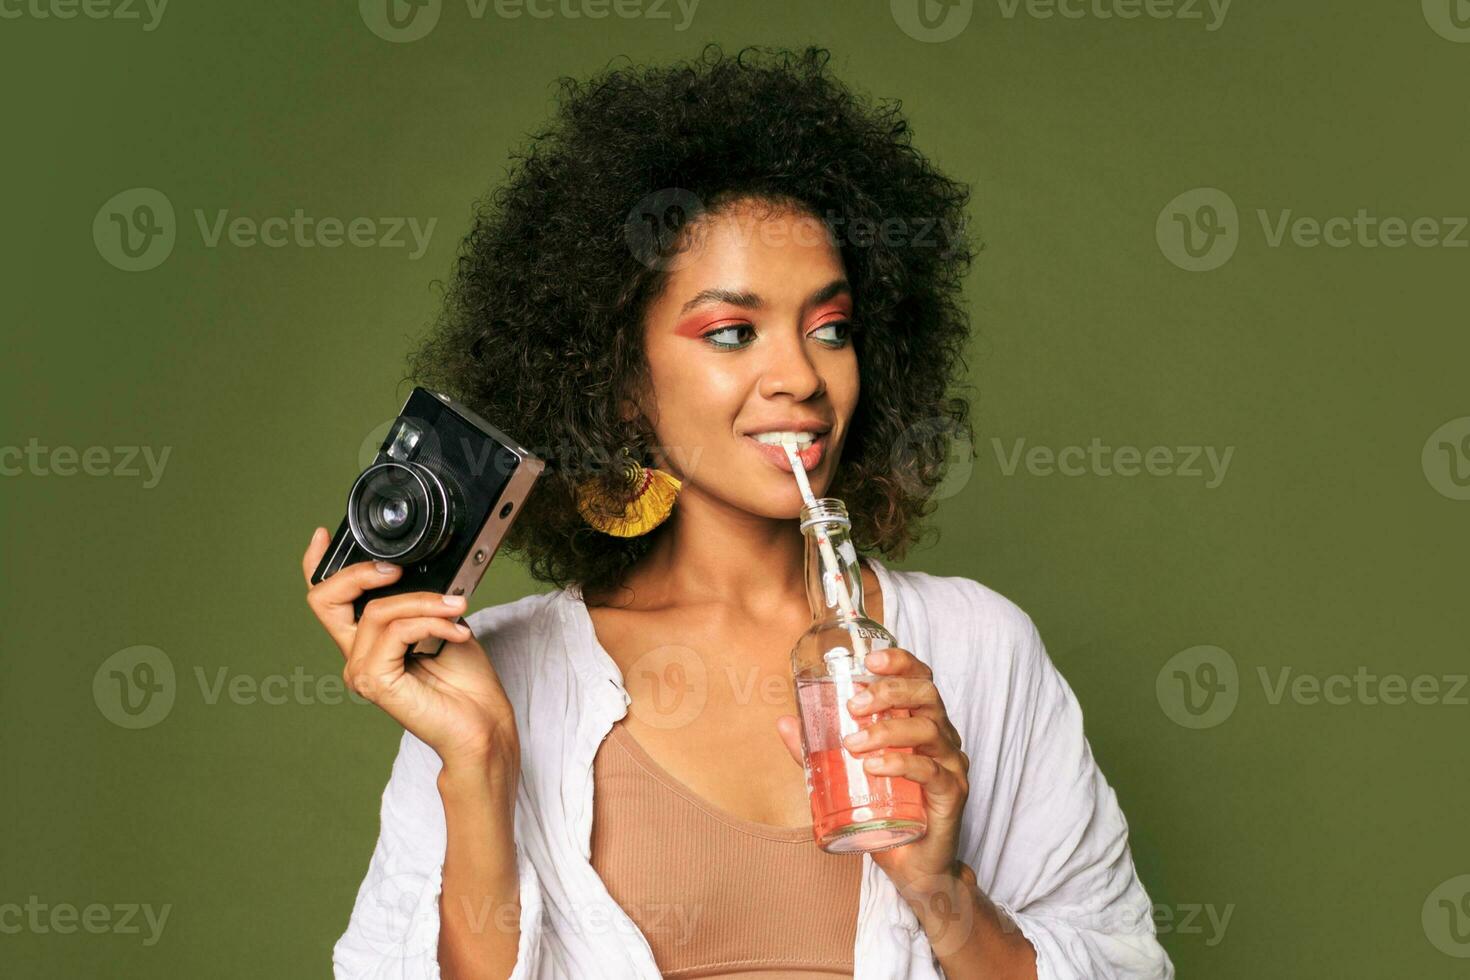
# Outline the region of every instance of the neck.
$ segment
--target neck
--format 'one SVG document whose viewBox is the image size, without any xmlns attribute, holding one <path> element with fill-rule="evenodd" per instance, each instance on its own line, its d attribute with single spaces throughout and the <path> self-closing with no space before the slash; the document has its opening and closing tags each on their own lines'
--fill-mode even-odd
<svg viewBox="0 0 1470 980">
<path fill-rule="evenodd" d="M 648 554 L 631 571 L 625 584 L 636 592 L 631 604 L 637 607 L 719 603 L 754 611 L 774 611 L 805 606 L 804 539 L 794 518 L 772 518 L 742 510 L 700 493 L 698 488 L 686 483 L 670 516 L 660 528 Z"/>
</svg>

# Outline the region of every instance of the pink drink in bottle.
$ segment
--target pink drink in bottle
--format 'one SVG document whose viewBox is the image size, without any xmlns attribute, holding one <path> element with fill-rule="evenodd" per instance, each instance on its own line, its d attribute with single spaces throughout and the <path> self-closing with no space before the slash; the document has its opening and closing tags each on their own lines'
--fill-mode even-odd
<svg viewBox="0 0 1470 980">
<path fill-rule="evenodd" d="M 847 700 L 877 678 L 862 665 L 866 653 L 899 644 L 884 627 L 867 617 L 863 608 L 862 579 L 855 550 L 849 539 L 850 522 L 843 502 L 835 498 L 821 498 L 801 510 L 802 530 L 806 538 L 807 589 L 814 622 L 795 645 L 792 656 L 808 787 L 811 795 L 815 841 L 826 851 L 837 853 L 876 851 L 908 844 L 924 836 L 927 826 L 921 787 L 909 778 L 869 774 L 861 761 L 884 750 L 852 753 L 843 745 L 842 737 L 883 718 L 908 716 L 907 708 L 853 717 L 846 707 Z M 912 748 L 885 750 L 912 752 Z"/>
</svg>

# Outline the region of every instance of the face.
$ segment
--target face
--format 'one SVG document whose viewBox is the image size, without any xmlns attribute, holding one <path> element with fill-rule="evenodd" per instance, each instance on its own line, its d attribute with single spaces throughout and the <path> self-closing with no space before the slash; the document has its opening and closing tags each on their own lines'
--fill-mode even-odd
<svg viewBox="0 0 1470 980">
<path fill-rule="evenodd" d="M 659 465 L 685 482 L 679 496 L 698 495 L 753 514 L 779 519 L 796 517 L 803 500 L 781 444 L 763 445 L 755 434 L 794 430 L 816 438 L 800 452 L 814 495 L 820 497 L 832 482 L 860 391 L 858 365 L 851 335 L 852 299 L 840 255 L 819 218 L 752 205 L 738 205 L 696 223 L 690 248 L 678 256 L 664 291 L 647 313 L 644 340 L 653 386 L 642 407 L 657 436 Z"/>
</svg>

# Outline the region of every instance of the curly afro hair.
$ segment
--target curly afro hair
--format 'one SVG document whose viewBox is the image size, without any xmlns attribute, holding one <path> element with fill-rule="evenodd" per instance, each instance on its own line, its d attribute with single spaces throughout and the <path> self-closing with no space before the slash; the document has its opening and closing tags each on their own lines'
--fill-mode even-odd
<svg viewBox="0 0 1470 980">
<path fill-rule="evenodd" d="M 847 502 L 856 547 L 901 559 L 919 534 L 953 444 L 972 445 L 968 401 L 951 395 L 970 330 L 959 292 L 975 253 L 965 231 L 969 188 L 942 175 L 912 146 L 899 101 L 872 105 L 829 74 L 829 51 L 745 48 L 731 58 L 711 44 L 689 63 L 610 69 L 586 81 L 561 77 L 557 113 L 512 159 L 504 182 L 478 204 L 436 323 L 409 361 L 409 378 L 452 395 L 510 432 L 549 466 L 502 545 L 540 581 L 598 592 L 617 585 L 668 524 L 640 537 L 617 538 L 588 526 L 576 507 L 576 486 L 589 478 L 614 491 L 621 447 L 648 465 L 652 433 L 642 417 L 626 422 L 618 409 L 648 382 L 642 343 L 644 313 L 667 279 L 668 262 L 696 219 L 749 200 L 797 206 L 825 222 L 842 257 L 854 299 L 853 338 L 862 389 L 830 494 Z"/>
</svg>

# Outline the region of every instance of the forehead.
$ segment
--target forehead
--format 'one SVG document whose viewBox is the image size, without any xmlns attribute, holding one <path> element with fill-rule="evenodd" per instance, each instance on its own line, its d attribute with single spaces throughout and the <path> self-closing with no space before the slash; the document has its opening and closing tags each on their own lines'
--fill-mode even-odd
<svg viewBox="0 0 1470 980">
<path fill-rule="evenodd" d="M 762 202 L 741 204 L 698 218 L 688 229 L 685 251 L 669 276 L 667 293 L 671 296 L 696 291 L 718 279 L 721 285 L 756 290 L 769 300 L 780 300 L 787 294 L 803 298 L 814 284 L 819 286 L 843 274 L 843 263 L 832 234 L 823 221 L 808 212 Z"/>
</svg>

